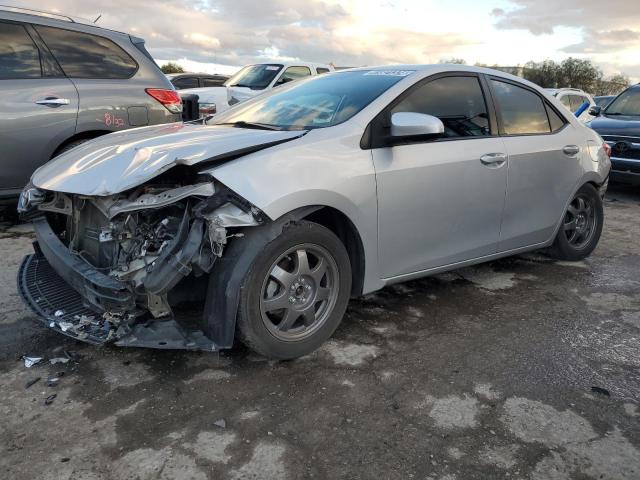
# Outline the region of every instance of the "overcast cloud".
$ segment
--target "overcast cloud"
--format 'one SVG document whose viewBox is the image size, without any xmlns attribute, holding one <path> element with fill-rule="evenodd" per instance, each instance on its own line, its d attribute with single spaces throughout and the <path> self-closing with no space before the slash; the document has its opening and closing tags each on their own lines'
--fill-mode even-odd
<svg viewBox="0 0 640 480">
<path fill-rule="evenodd" d="M 166 60 L 187 59 L 197 62 L 238 65 L 269 58 L 296 58 L 345 66 L 388 63 L 430 63 L 444 58 L 461 57 L 470 62 L 510 65 L 548 58 L 559 60 L 570 55 L 592 58 L 612 73 L 620 69 L 635 74 L 640 56 L 640 10 L 636 0 L 553 0 L 489 0 L 485 2 L 470 0 L 456 0 L 446 3 L 436 0 L 258 0 L 150 0 L 142 2 L 97 0 L 39 0 L 37 7 L 92 19 L 102 14 L 99 25 L 133 33 L 146 39 L 148 48 L 155 58 Z M 33 6 L 35 2 L 4 0 L 15 5 Z M 522 48 L 522 42 L 528 41 L 537 48 Z"/>
</svg>

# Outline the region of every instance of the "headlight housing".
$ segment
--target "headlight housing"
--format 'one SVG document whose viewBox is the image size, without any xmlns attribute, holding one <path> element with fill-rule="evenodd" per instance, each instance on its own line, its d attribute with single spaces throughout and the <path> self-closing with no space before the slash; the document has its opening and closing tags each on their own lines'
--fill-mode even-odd
<svg viewBox="0 0 640 480">
<path fill-rule="evenodd" d="M 45 198 L 45 193 L 34 186 L 30 182 L 23 190 L 20 195 L 18 202 L 17 209 L 18 213 L 22 214 L 26 213 L 31 210 L 35 207 L 43 202 Z"/>
</svg>

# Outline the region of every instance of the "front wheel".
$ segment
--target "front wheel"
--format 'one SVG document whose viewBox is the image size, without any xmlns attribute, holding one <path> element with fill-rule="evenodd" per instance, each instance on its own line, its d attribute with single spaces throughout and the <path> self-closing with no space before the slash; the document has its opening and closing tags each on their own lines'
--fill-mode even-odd
<svg viewBox="0 0 640 480">
<path fill-rule="evenodd" d="M 270 358 L 289 359 L 306 355 L 319 347 L 336 330 L 345 312 L 351 291 L 351 271 L 349 257 L 343 244 L 331 231 L 315 223 L 303 221 L 286 226 L 280 235 L 264 247 L 263 251 L 256 258 L 242 284 L 238 320 L 239 337 L 246 345 L 255 351 Z"/>
<path fill-rule="evenodd" d="M 562 260 L 577 261 L 589 256 L 597 245 L 600 238 L 603 226 L 604 216 L 602 199 L 595 188 L 589 184 L 585 184 L 578 190 L 567 209 L 551 250 L 551 254 L 555 257 Z"/>
</svg>

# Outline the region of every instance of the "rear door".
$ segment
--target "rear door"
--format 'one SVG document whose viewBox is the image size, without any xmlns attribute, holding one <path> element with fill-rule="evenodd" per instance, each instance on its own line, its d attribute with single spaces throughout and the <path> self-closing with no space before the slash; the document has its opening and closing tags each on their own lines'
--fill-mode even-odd
<svg viewBox="0 0 640 480">
<path fill-rule="evenodd" d="M 72 80 L 78 90 L 80 102 L 78 121 L 78 131 L 105 132 L 172 121 L 170 112 L 145 92 L 145 88 L 166 88 L 170 84 L 166 77 L 157 78 L 158 71 L 140 67 L 132 55 L 122 47 L 126 45 L 132 52 L 135 48 L 128 37 L 124 37 L 120 43 L 101 35 L 80 31 L 38 25 L 35 28 L 59 63 L 66 76 Z"/>
<path fill-rule="evenodd" d="M 493 77 L 489 80 L 495 102 L 501 132 L 509 159 L 506 205 L 502 223 L 499 250 L 506 251 L 547 242 L 553 234 L 582 170 L 578 156 L 583 140 L 577 130 L 535 91 L 522 84 L 499 78 Z"/>
<path fill-rule="evenodd" d="M 384 140 L 372 153 L 376 173 L 379 219 L 379 263 L 383 277 L 388 278 L 452 264 L 495 253 L 497 249 L 507 181 L 507 164 L 503 140 L 497 136 L 497 127 L 491 120 L 493 110 L 478 75 L 461 73 L 428 78 L 404 93 L 372 123 L 372 135 L 383 139 L 393 112 L 411 112 L 428 114 L 439 117 L 445 125 L 444 138 L 409 141 L 405 144 L 384 147 Z"/>
<path fill-rule="evenodd" d="M 49 160 L 60 143 L 72 136 L 75 132 L 78 108 L 78 93 L 72 82 L 63 75 L 59 67 L 29 25 L 14 22 L 0 21 L 0 148 L 2 152 L 0 159 L 0 196 L 12 195 L 24 186 L 35 169 Z"/>
</svg>

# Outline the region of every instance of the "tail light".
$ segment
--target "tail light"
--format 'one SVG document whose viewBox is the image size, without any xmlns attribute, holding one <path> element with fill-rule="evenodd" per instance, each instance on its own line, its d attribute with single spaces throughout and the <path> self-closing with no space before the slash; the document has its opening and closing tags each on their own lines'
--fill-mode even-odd
<svg viewBox="0 0 640 480">
<path fill-rule="evenodd" d="M 164 89 L 148 88 L 144 91 L 148 94 L 170 111 L 171 113 L 178 114 L 182 112 L 182 105 L 181 98 L 175 90 Z"/>
<path fill-rule="evenodd" d="M 603 144 L 603 148 L 608 157 L 611 158 L 612 154 L 612 149 L 610 145 L 605 142 Z"/>
</svg>

